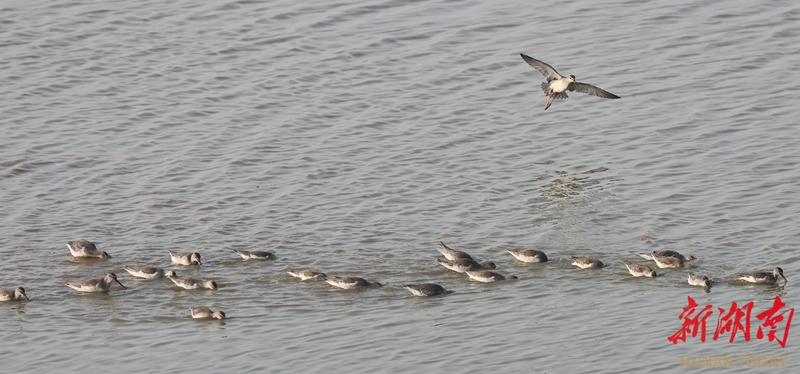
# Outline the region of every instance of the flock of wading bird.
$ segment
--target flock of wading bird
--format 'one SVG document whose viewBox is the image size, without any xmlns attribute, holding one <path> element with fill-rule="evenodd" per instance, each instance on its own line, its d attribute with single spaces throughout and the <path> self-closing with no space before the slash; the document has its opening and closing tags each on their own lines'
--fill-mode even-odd
<svg viewBox="0 0 800 374">
<path fill-rule="evenodd" d="M 438 250 L 445 258 L 436 259 L 439 264 L 450 270 L 466 274 L 470 279 L 481 282 L 491 282 L 518 279 L 515 275 L 506 276 L 486 269 L 495 269 L 496 265 L 492 262 L 479 263 L 471 256 L 465 252 L 453 249 L 441 242 Z M 186 289 L 206 289 L 215 290 L 219 287 L 215 281 L 178 276 L 175 271 L 156 267 L 138 266 L 124 266 L 124 270 L 134 277 L 148 279 L 169 278 L 176 286 Z M 286 273 L 301 280 L 323 280 L 332 286 L 344 289 L 354 289 L 366 287 L 381 287 L 380 283 L 372 282 L 360 277 L 328 277 L 324 272 L 309 270 L 290 270 Z M 653 261 L 660 268 L 684 268 L 695 258 L 689 254 L 685 256 L 675 251 L 667 250 L 637 254 L 645 259 Z M 113 283 L 119 284 L 122 288 L 127 289 L 118 279 L 115 273 L 108 273 L 102 278 L 92 279 L 65 284 L 78 292 L 109 292 Z M 94 258 L 107 259 L 112 257 L 106 252 L 98 250 L 94 243 L 85 240 L 66 242 L 73 258 Z M 780 267 L 776 267 L 772 272 L 756 272 L 739 274 L 737 278 L 751 283 L 774 284 L 782 277 L 785 285 L 787 281 Z M 402 286 L 415 296 L 428 297 L 452 292 L 435 283 L 421 283 Z M 186 266 L 202 266 L 200 252 L 178 252 L 168 251 L 173 263 Z M 528 263 L 542 263 L 548 261 L 547 254 L 538 250 L 508 250 L 517 260 Z M 650 266 L 623 260 L 630 274 L 636 277 L 657 277 L 656 273 Z M 0 289 L 0 301 L 31 301 L 22 286 L 15 289 Z M 582 269 L 598 269 L 607 266 L 596 258 L 571 256 L 573 260 L 572 264 Z M 205 318 L 226 319 L 226 314 L 221 311 L 213 311 L 205 307 L 191 307 L 191 317 L 196 318 Z M 272 253 L 264 251 L 249 251 L 234 249 L 244 260 L 268 260 L 276 258 Z M 691 285 L 710 288 L 712 283 L 707 276 L 689 273 L 687 282 Z"/>
<path fill-rule="evenodd" d="M 574 75 L 562 76 L 550 65 L 521 53 L 523 60 L 543 75 L 547 81 L 541 84 L 541 88 L 548 97 L 544 110 L 548 110 L 554 99 L 567 99 L 567 91 L 584 93 L 602 98 L 617 99 L 621 97 L 595 86 L 577 81 Z M 490 282 L 517 279 L 514 275 L 507 276 L 485 269 L 495 269 L 496 265 L 491 262 L 479 263 L 467 253 L 453 249 L 440 242 L 439 250 L 447 259 L 438 259 L 439 264 L 448 269 L 465 274 L 471 279 L 482 282 Z M 212 280 L 204 280 L 188 277 L 180 277 L 173 271 L 155 267 L 125 266 L 124 269 L 134 277 L 152 279 L 167 277 L 179 287 L 186 289 L 218 289 L 217 283 Z M 332 286 L 344 289 L 352 289 L 382 285 L 357 277 L 330 277 L 319 271 L 304 270 L 300 271 L 288 271 L 289 274 L 302 280 L 324 280 Z M 687 268 L 686 262 L 695 259 L 689 255 L 685 256 L 675 251 L 667 250 L 638 254 L 643 258 L 654 261 L 659 268 Z M 79 292 L 108 292 L 114 282 L 125 288 L 114 273 L 108 273 L 102 278 L 65 284 Z M 73 257 L 80 258 L 110 258 L 107 252 L 98 250 L 92 242 L 81 240 L 66 243 Z M 739 274 L 738 279 L 753 283 L 774 284 L 780 276 L 787 283 L 781 267 L 777 267 L 771 272 L 758 272 Z M 432 283 L 404 285 L 415 296 L 435 296 L 447 292 L 442 286 Z M 202 266 L 200 253 L 194 252 L 169 252 L 173 263 L 188 266 Z M 546 254 L 537 250 L 507 250 L 519 261 L 531 263 L 548 261 Z M 657 277 L 655 271 L 649 266 L 624 260 L 627 269 L 634 277 Z M 0 289 L 0 301 L 30 301 L 22 286 L 15 289 Z M 213 311 L 204 307 L 191 307 L 192 318 L 207 318 L 226 319 L 225 312 Z M 605 266 L 599 259 L 573 256 L 574 264 L 582 269 L 601 268 Z M 248 251 L 236 249 L 237 253 L 244 259 L 267 260 L 275 258 L 273 254 L 265 251 Z M 694 286 L 711 287 L 711 280 L 706 276 L 689 273 L 688 283 Z"/>
</svg>

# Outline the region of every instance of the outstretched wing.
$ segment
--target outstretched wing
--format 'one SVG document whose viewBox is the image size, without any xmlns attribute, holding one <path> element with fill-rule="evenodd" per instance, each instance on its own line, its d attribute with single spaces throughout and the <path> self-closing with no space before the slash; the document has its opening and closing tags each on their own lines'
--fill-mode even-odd
<svg viewBox="0 0 800 374">
<path fill-rule="evenodd" d="M 545 77 L 548 82 L 557 79 L 561 78 L 561 75 L 551 66 L 541 61 L 532 58 L 526 55 L 521 53 L 521 57 L 532 67 L 538 71 Z"/>
<path fill-rule="evenodd" d="M 587 84 L 579 82 L 575 82 L 575 84 L 570 86 L 570 91 L 575 91 L 603 98 L 613 99 L 617 99 L 622 98 L 616 95 L 592 85 Z"/>
</svg>

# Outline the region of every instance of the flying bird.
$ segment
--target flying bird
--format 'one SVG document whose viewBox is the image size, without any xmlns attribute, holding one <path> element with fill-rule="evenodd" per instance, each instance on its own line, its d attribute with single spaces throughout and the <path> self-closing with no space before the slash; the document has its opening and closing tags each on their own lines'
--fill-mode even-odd
<svg viewBox="0 0 800 374">
<path fill-rule="evenodd" d="M 603 98 L 614 99 L 618 99 L 621 97 L 592 85 L 576 81 L 575 75 L 564 76 L 560 75 L 553 67 L 541 61 L 532 58 L 524 54 L 520 54 L 523 59 L 532 67 L 541 73 L 547 81 L 541 84 L 541 88 L 548 97 L 548 99 L 544 109 L 547 110 L 551 105 L 554 99 L 564 99 L 568 98 L 566 91 L 568 90 L 571 92 L 575 91 Z"/>
</svg>

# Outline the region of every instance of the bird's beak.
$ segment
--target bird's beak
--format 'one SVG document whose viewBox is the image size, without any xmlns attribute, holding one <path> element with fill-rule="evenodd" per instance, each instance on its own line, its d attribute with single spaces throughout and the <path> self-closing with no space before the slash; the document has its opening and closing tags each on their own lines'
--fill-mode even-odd
<svg viewBox="0 0 800 374">
<path fill-rule="evenodd" d="M 123 287 L 123 289 L 124 289 L 128 290 L 127 289 L 121 282 L 116 279 L 115 280 L 119 285 Z"/>
</svg>

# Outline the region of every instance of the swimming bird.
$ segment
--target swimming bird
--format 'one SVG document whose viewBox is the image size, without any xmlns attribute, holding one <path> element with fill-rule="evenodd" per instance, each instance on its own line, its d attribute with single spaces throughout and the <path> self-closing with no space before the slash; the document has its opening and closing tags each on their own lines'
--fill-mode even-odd
<svg viewBox="0 0 800 374">
<path fill-rule="evenodd" d="M 656 251 L 657 254 L 663 257 L 673 257 L 682 259 L 684 261 L 691 261 L 696 259 L 691 255 L 684 255 L 678 252 L 670 250 L 664 250 L 662 251 Z M 636 253 L 641 257 L 647 260 L 653 260 L 653 256 L 652 253 Z"/>
<path fill-rule="evenodd" d="M 171 258 L 172 262 L 177 264 L 184 265 L 197 265 L 202 266 L 201 260 L 201 255 L 196 252 L 177 252 L 169 251 Z"/>
<path fill-rule="evenodd" d="M 194 289 L 203 288 L 213 290 L 217 290 L 219 285 L 214 281 L 204 280 L 188 277 L 179 277 L 176 275 L 174 276 L 168 276 L 168 280 L 169 279 L 179 287 L 186 289 Z"/>
<path fill-rule="evenodd" d="M 460 258 L 460 259 L 451 260 L 443 259 L 437 259 L 438 263 L 448 269 L 453 271 L 462 273 L 468 270 L 495 269 L 496 265 L 492 262 L 486 262 L 481 264 L 471 259 Z"/>
<path fill-rule="evenodd" d="M 156 279 L 161 278 L 165 276 L 177 276 L 175 272 L 171 270 L 165 271 L 164 269 L 156 267 L 132 266 L 125 266 L 122 268 L 134 277 L 149 279 Z"/>
<path fill-rule="evenodd" d="M 365 287 L 369 287 L 373 286 L 378 287 L 383 286 L 377 282 L 370 282 L 362 278 L 356 277 L 345 277 L 343 278 L 335 277 L 333 278 L 327 278 L 326 281 L 329 284 L 336 287 L 344 289 L 352 289 Z"/>
<path fill-rule="evenodd" d="M 300 271 L 290 270 L 286 272 L 294 277 L 300 278 L 302 280 L 314 279 L 317 280 L 321 279 L 323 280 L 327 278 L 326 274 L 322 272 L 308 270 Z"/>
<path fill-rule="evenodd" d="M 688 277 L 688 283 L 693 286 L 700 286 L 708 288 L 711 287 L 711 282 L 709 278 L 705 276 L 693 274 L 691 272 Z"/>
<path fill-rule="evenodd" d="M 583 257 L 571 256 L 574 260 L 572 264 L 581 268 L 581 269 L 594 268 L 601 268 L 605 266 L 600 260 L 593 258 Z"/>
<path fill-rule="evenodd" d="M 623 260 L 628 270 L 633 276 L 638 277 L 656 277 L 657 275 L 650 266 L 637 264 L 627 260 Z"/>
<path fill-rule="evenodd" d="M 202 307 L 191 307 L 191 314 L 192 318 L 211 318 L 223 320 L 227 317 L 223 311 L 218 311 L 214 312 L 208 308 Z"/>
<path fill-rule="evenodd" d="M 0 301 L 21 301 L 24 299 L 30 300 L 31 299 L 27 296 L 23 287 L 17 287 L 16 289 L 6 288 L 0 290 Z"/>
<path fill-rule="evenodd" d="M 531 263 L 544 262 L 548 261 L 546 254 L 544 252 L 536 250 L 507 250 L 510 254 L 514 256 L 519 261 Z"/>
<path fill-rule="evenodd" d="M 465 259 L 474 260 L 470 255 L 465 252 L 453 249 L 447 246 L 442 242 L 440 242 L 440 247 L 436 249 L 449 260 L 461 259 Z"/>
<path fill-rule="evenodd" d="M 108 253 L 104 251 L 100 251 L 96 248 L 95 244 L 89 241 L 83 240 L 77 241 L 70 241 L 66 243 L 73 257 L 80 258 L 102 258 L 106 259 L 111 257 Z"/>
<path fill-rule="evenodd" d="M 109 292 L 112 282 L 116 282 L 125 289 L 128 289 L 119 281 L 114 273 L 107 273 L 104 278 L 96 279 L 89 279 L 81 282 L 73 283 L 67 283 L 66 285 L 78 291 L 83 292 L 101 292 L 105 293 Z"/>
<path fill-rule="evenodd" d="M 507 276 L 507 277 L 495 272 L 489 271 L 484 271 L 467 271 L 465 272 L 471 279 L 482 282 L 492 282 L 505 280 L 518 279 L 515 275 Z"/>
<path fill-rule="evenodd" d="M 661 256 L 658 252 L 654 251 L 651 255 L 656 264 L 660 268 L 680 268 L 685 267 L 685 263 L 683 257 Z"/>
<path fill-rule="evenodd" d="M 554 99 L 564 99 L 568 98 L 566 91 L 568 90 L 571 92 L 575 91 L 603 98 L 612 99 L 619 99 L 620 97 L 595 86 L 580 82 L 576 82 L 574 75 L 562 76 L 551 66 L 541 61 L 532 58 L 524 54 L 520 54 L 523 59 L 532 67 L 541 73 L 546 78 L 547 82 L 541 84 L 542 89 L 548 97 L 546 105 L 544 109 L 547 110 L 551 105 Z"/>
<path fill-rule="evenodd" d="M 784 279 L 784 284 L 788 282 L 786 278 L 783 274 L 783 268 L 777 267 L 771 272 L 758 272 L 746 273 L 740 274 L 738 279 L 741 279 L 752 283 L 775 284 L 779 277 Z"/>
<path fill-rule="evenodd" d="M 249 251 L 238 249 L 233 250 L 238 253 L 244 260 L 252 259 L 263 260 L 272 259 L 275 257 L 272 253 L 264 251 Z"/>
<path fill-rule="evenodd" d="M 419 296 L 426 297 L 439 295 L 445 291 L 443 287 L 439 285 L 431 283 L 425 283 L 421 284 L 407 285 L 402 286 L 409 291 L 415 296 Z"/>
</svg>

